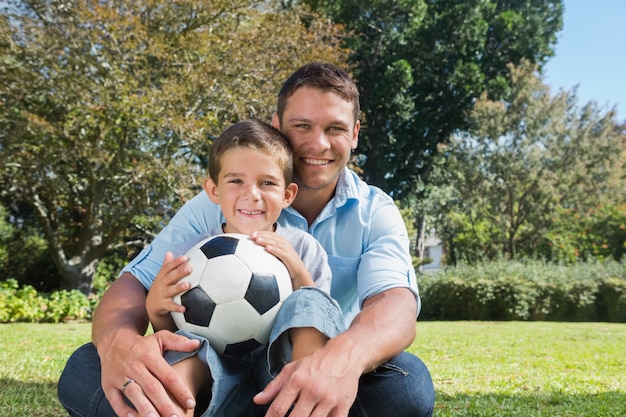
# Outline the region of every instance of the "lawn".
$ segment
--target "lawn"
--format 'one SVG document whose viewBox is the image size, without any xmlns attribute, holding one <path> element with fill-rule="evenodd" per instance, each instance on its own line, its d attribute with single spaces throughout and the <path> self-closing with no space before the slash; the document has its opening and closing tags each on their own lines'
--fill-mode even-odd
<svg viewBox="0 0 626 417">
<path fill-rule="evenodd" d="M 424 360 L 430 368 L 437 393 L 436 416 L 577 416 L 626 416 L 626 325 L 603 323 L 507 322 L 419 322 L 418 337 L 410 349 Z"/>
<path fill-rule="evenodd" d="M 435 416 L 595 416 L 626 416 L 626 324 L 590 323 L 508 322 L 419 322 L 416 342 L 409 348 L 423 359 L 431 370 L 437 392 Z M 56 399 L 56 382 L 66 359 L 73 349 L 89 339 L 90 324 L 1 324 L 0 332 L 0 417 L 43 416 L 65 416 Z"/>
</svg>

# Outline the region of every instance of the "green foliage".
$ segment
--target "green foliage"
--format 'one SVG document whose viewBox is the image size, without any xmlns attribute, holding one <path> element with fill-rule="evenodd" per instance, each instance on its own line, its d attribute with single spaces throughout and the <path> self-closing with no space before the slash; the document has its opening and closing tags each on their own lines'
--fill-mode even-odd
<svg viewBox="0 0 626 417">
<path fill-rule="evenodd" d="M 439 235 L 448 243 L 448 254 L 453 261 L 473 262 L 501 257 L 512 259 L 533 258 L 567 261 L 612 258 L 619 261 L 624 253 L 625 221 L 623 202 L 626 197 L 626 168 L 625 136 L 612 111 L 605 112 L 593 103 L 577 107 L 575 91 L 553 95 L 536 72 L 535 67 L 526 65 L 510 67 L 511 89 L 503 100 L 491 100 L 485 95 L 476 101 L 470 120 L 471 130 L 454 138 L 445 150 L 447 156 L 445 174 L 436 178 L 441 186 L 453 190 L 448 204 L 437 207 L 441 224 L 437 225 Z"/>
<path fill-rule="evenodd" d="M 55 291 L 48 295 L 38 293 L 35 288 L 29 285 L 20 286 L 15 279 L 9 279 L 0 282 L 0 323 L 31 322 L 49 322 L 56 323 L 77 320 L 90 320 L 93 309 L 98 301 L 97 297 L 88 298 L 80 292 L 76 290 L 69 291 L 65 290 Z"/>
<path fill-rule="evenodd" d="M 438 153 L 438 145 L 449 141 L 451 134 L 467 127 L 467 117 L 474 101 L 485 91 L 499 97 L 508 90 L 507 67 L 509 63 L 520 64 L 524 58 L 540 65 L 553 53 L 552 49 L 562 25 L 562 0 L 501 1 L 415 0 L 390 1 L 382 0 L 364 2 L 355 0 L 308 0 L 301 2 L 287 1 L 283 3 L 304 3 L 325 14 L 335 22 L 346 25 L 345 45 L 352 51 L 350 62 L 361 92 L 361 101 L 364 119 L 359 146 L 354 152 L 367 158 L 363 167 L 365 179 L 400 198 L 413 193 L 418 183 L 428 184 L 433 161 Z"/>
<path fill-rule="evenodd" d="M 47 242 L 41 235 L 40 230 L 35 226 L 33 217 L 27 215 L 20 218 L 19 225 L 14 222 L 10 222 L 8 212 L 5 207 L 0 205 L 0 277 L 16 279 L 20 285 L 30 285 L 41 291 L 51 291 L 58 288 L 59 282 L 59 273 L 50 259 Z"/>
<path fill-rule="evenodd" d="M 612 261 L 589 263 L 580 263 L 566 266 L 534 262 L 485 262 L 474 266 L 450 267 L 439 273 L 422 276 L 419 281 L 420 289 L 424 305 L 420 318 L 426 320 L 538 320 L 561 321 L 607 321 L 626 322 L 626 265 Z"/>
<path fill-rule="evenodd" d="M 577 210 L 558 207 L 554 211 L 550 229 L 546 235 L 545 240 L 539 247 L 539 255 L 546 259 L 562 262 L 575 262 L 581 260 L 599 259 L 597 260 L 612 259 L 617 260 L 626 259 L 626 203 L 616 204 L 606 204 L 599 205 L 581 213 Z"/>
<path fill-rule="evenodd" d="M 203 162 L 213 137 L 234 121 L 251 116 L 268 120 L 275 104 L 275 90 L 293 69 L 313 59 L 342 63 L 347 52 L 338 46 L 341 29 L 299 7 L 286 11 L 277 10 L 271 1 L 190 0 L 113 2 L 83 2 L 6 0 L 0 4 L 0 199 L 8 206 L 26 207 L 37 222 L 37 235 L 46 242 L 49 264 L 57 268 L 63 289 L 79 288 L 88 295 L 97 264 L 112 246 L 116 246 L 133 220 L 162 212 L 157 206 L 173 207 L 189 196 L 204 172 Z"/>
</svg>

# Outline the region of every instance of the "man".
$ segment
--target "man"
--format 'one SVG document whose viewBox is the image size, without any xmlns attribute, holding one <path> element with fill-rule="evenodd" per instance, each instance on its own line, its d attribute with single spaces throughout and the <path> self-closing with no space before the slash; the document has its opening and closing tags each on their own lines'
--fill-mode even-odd
<svg viewBox="0 0 626 417">
<path fill-rule="evenodd" d="M 294 176 L 300 191 L 291 206 L 282 212 L 279 223 L 309 231 L 328 252 L 333 277 L 331 293 L 342 308 L 348 329 L 329 340 L 325 346 L 312 354 L 286 365 L 265 389 L 253 399 L 258 404 L 270 404 L 266 417 L 344 416 L 430 416 L 434 407 L 434 389 L 428 369 L 416 356 L 403 351 L 416 337 L 415 321 L 421 307 L 409 251 L 409 239 L 401 217 L 391 198 L 380 190 L 365 183 L 346 167 L 351 151 L 357 147 L 360 126 L 358 90 L 347 74 L 332 64 L 311 63 L 297 70 L 282 86 L 272 123 L 288 137 L 294 153 Z M 118 415 L 175 416 L 175 402 L 192 409 L 196 402 L 163 358 L 165 350 L 192 351 L 198 347 L 196 342 L 168 331 L 143 337 L 147 324 L 145 306 L 146 288 L 139 281 L 149 282 L 156 276 L 166 253 L 193 236 L 215 227 L 223 222 L 218 206 L 212 208 L 206 197 L 199 195 L 186 204 L 159 235 L 123 272 L 103 297 L 93 321 L 93 343 L 80 348 L 69 361 L 59 384 L 59 397 L 68 410 L 86 409 L 80 401 L 89 401 L 91 409 L 83 414 L 103 416 L 108 404 L 94 385 L 100 374 L 102 390 Z M 188 272 L 184 264 L 180 266 L 181 277 Z"/>
</svg>

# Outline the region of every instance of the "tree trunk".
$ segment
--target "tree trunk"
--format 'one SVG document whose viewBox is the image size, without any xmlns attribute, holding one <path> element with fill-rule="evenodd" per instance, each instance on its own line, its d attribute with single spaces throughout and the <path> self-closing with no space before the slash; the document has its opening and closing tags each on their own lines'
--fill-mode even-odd
<svg viewBox="0 0 626 417">
<path fill-rule="evenodd" d="M 425 216 L 421 211 L 416 214 L 415 224 L 417 232 L 416 237 L 415 254 L 420 261 L 418 268 L 420 272 L 422 269 L 422 262 L 424 258 L 425 244 L 425 231 L 426 227 L 425 222 Z"/>
<path fill-rule="evenodd" d="M 88 262 L 86 260 L 73 258 L 70 262 L 65 264 L 60 268 L 62 279 L 61 285 L 62 289 L 71 290 L 78 290 L 85 295 L 89 295 L 92 289 L 94 276 L 99 259 L 95 259 Z"/>
</svg>

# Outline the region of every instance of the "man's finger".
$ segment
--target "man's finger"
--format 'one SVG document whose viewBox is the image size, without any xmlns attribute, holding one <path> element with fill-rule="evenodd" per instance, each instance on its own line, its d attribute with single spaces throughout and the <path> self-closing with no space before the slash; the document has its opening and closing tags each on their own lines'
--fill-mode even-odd
<svg viewBox="0 0 626 417">
<path fill-rule="evenodd" d="M 127 404 L 120 390 L 113 390 L 106 394 L 110 404 L 113 409 L 118 416 L 123 416 L 128 417 L 137 415 L 137 412 L 131 407 Z"/>
</svg>

